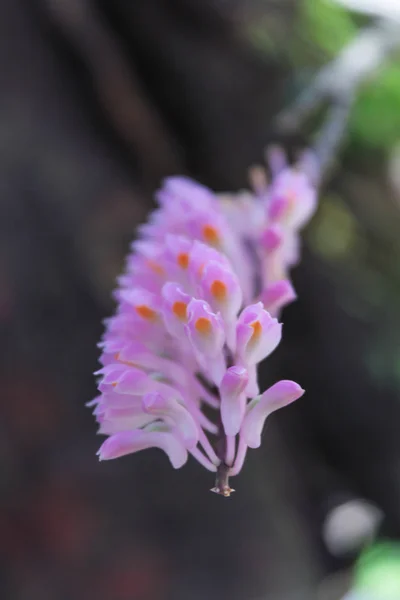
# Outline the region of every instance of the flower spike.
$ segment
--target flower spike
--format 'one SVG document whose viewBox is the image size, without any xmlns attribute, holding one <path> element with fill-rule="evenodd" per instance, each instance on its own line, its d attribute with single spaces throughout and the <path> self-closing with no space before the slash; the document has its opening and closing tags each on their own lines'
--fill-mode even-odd
<svg viewBox="0 0 400 600">
<path fill-rule="evenodd" d="M 186 462 L 189 454 L 217 477 L 213 492 L 228 498 L 233 491 L 228 480 L 242 469 L 248 447 L 255 448 L 260 445 L 264 422 L 272 412 L 294 401 L 304 393 L 296 382 L 281 381 L 260 394 L 257 378 L 257 365 L 273 352 L 281 340 L 282 328 L 279 317 L 282 308 L 297 298 L 288 274 L 299 256 L 299 232 L 316 208 L 316 192 L 305 170 L 288 168 L 283 153 L 276 149 L 271 155 L 271 183 L 260 168 L 253 170 L 251 176 L 254 193 L 244 191 L 236 198 L 228 195 L 218 196 L 204 186 L 182 177 L 169 177 L 156 196 L 159 206 L 139 230 L 139 238 L 132 243 L 124 274 L 120 277 L 114 296 L 117 302 L 116 314 L 105 322 L 106 329 L 101 344 L 100 369 L 97 373 L 99 395 L 89 404 L 99 425 L 99 433 L 107 436 L 98 453 L 100 460 L 109 460 L 150 448 L 159 448 L 165 452 L 174 468 L 181 468 Z"/>
</svg>

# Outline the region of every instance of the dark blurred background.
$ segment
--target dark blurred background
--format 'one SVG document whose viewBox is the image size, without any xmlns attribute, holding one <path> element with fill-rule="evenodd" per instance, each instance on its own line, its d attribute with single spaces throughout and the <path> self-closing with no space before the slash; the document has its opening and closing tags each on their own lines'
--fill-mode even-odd
<svg viewBox="0 0 400 600">
<path fill-rule="evenodd" d="M 153 206 L 152 195 L 166 174 L 187 173 L 219 191 L 247 186 L 247 167 L 262 162 L 265 144 L 276 139 L 275 116 L 308 84 L 320 66 L 329 62 L 367 20 L 321 0 L 0 0 L 0 312 L 2 409 L 0 423 L 0 600 L 338 600 L 346 587 L 360 544 L 335 553 L 323 535 L 323 525 L 333 508 L 358 497 L 377 507 L 383 516 L 378 535 L 396 540 L 400 535 L 400 62 L 395 55 L 359 93 L 340 158 L 322 192 L 320 209 L 305 234 L 304 262 L 293 274 L 300 299 L 284 313 L 285 339 L 262 375 L 266 381 L 292 377 L 308 390 L 301 401 L 270 420 L 261 450 L 250 454 L 229 501 L 208 492 L 213 483 L 208 474 L 192 461 L 183 470 L 173 471 L 162 454 L 153 450 L 100 465 L 95 455 L 99 443 L 94 420 L 83 404 L 95 395 L 96 344 L 102 332 L 101 320 L 112 311 L 110 294 L 135 228 Z M 308 140 L 303 131 L 281 142 L 296 146 Z"/>
</svg>

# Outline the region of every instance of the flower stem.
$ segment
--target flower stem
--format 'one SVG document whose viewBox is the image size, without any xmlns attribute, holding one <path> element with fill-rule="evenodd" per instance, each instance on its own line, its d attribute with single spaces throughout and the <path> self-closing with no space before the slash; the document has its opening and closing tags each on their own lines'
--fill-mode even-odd
<svg viewBox="0 0 400 600">
<path fill-rule="evenodd" d="M 215 487 L 210 490 L 216 493 L 225 497 L 229 497 L 235 490 L 230 487 L 229 482 L 229 477 L 230 467 L 224 463 L 221 463 L 218 468 L 216 476 Z"/>
</svg>

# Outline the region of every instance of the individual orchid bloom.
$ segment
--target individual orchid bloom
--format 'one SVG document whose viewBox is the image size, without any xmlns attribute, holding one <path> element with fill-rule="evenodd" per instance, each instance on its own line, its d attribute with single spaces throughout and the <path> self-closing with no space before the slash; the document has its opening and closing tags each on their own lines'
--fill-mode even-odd
<svg viewBox="0 0 400 600">
<path fill-rule="evenodd" d="M 198 363 L 208 375 L 208 379 L 212 384 L 219 385 L 226 367 L 226 363 L 224 351 L 223 352 L 226 339 L 223 320 L 220 315 L 212 312 L 211 308 L 206 302 L 196 299 L 192 299 L 188 307 L 188 322 L 185 328 L 186 333 L 191 343 Z"/>
<path fill-rule="evenodd" d="M 240 359 L 245 365 L 254 365 L 270 355 L 280 342 L 282 333 L 282 325 L 265 310 L 261 301 L 259 303 L 246 307 L 239 316 L 236 329 L 237 335 L 237 352 Z"/>
<path fill-rule="evenodd" d="M 236 318 L 243 302 L 243 294 L 238 278 L 230 268 L 224 266 L 220 263 L 215 261 L 210 261 L 204 269 L 201 280 L 200 289 L 202 295 L 209 304 L 213 311 L 221 315 L 225 327 L 226 339 L 229 349 L 234 353 L 236 344 L 235 335 Z"/>
<path fill-rule="evenodd" d="M 99 450 L 100 460 L 109 460 L 149 448 L 159 448 L 165 452 L 174 468 L 183 467 L 189 454 L 216 477 L 214 492 L 226 496 L 232 494 L 229 478 L 239 473 L 244 463 L 247 449 L 259 447 L 265 419 L 274 411 L 298 399 L 304 392 L 296 382 L 282 381 L 260 393 L 257 377 L 258 364 L 273 352 L 282 338 L 282 325 L 278 319 L 282 308 L 297 297 L 287 274 L 296 257 L 298 232 L 315 209 L 315 192 L 304 171 L 287 168 L 278 152 L 274 158 L 271 184 L 259 169 L 252 171 L 253 192 L 241 193 L 237 205 L 231 197 L 219 197 L 205 187 L 186 178 L 170 177 L 156 196 L 159 206 L 149 217 L 148 223 L 139 228 L 139 238 L 132 243 L 124 274 L 118 280 L 118 287 L 114 295 L 117 305 L 116 314 L 105 321 L 106 330 L 101 343 L 100 369 L 97 373 L 99 395 L 90 403 L 101 434 L 108 436 Z"/>
</svg>

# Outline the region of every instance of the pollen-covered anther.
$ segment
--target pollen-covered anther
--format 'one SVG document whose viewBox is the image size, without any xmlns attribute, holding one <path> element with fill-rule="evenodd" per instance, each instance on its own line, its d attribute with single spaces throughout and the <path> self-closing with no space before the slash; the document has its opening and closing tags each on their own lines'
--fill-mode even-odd
<svg viewBox="0 0 400 600">
<path fill-rule="evenodd" d="M 220 243 L 220 236 L 218 231 L 217 228 L 210 224 L 206 224 L 203 228 L 202 231 L 203 237 L 205 241 L 209 244 L 213 246 L 218 246 Z"/>
<path fill-rule="evenodd" d="M 219 280 L 215 280 L 211 285 L 210 291 L 214 298 L 219 301 L 223 301 L 226 299 L 227 295 L 227 287 L 225 283 L 223 281 Z"/>
<path fill-rule="evenodd" d="M 197 332 L 203 335 L 207 335 L 211 333 L 212 329 L 212 327 L 211 320 L 205 317 L 200 317 L 196 320 L 195 324 L 195 328 Z"/>
<path fill-rule="evenodd" d="M 188 253 L 184 252 L 182 252 L 178 254 L 177 258 L 177 262 L 180 267 L 185 270 L 188 268 L 189 264 L 189 257 Z"/>
<path fill-rule="evenodd" d="M 138 315 L 142 318 L 146 320 L 150 320 L 151 321 L 156 319 L 157 315 L 156 311 L 155 311 L 148 306 L 143 304 L 144 305 L 139 305 L 135 306 L 135 309 Z"/>
<path fill-rule="evenodd" d="M 175 316 L 180 320 L 184 322 L 187 320 L 187 305 L 185 302 L 179 301 L 175 301 L 172 307 L 172 310 Z"/>
</svg>

